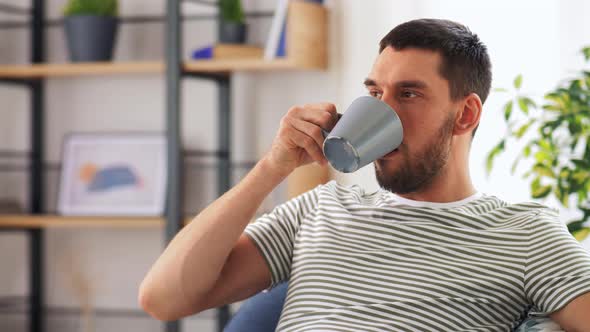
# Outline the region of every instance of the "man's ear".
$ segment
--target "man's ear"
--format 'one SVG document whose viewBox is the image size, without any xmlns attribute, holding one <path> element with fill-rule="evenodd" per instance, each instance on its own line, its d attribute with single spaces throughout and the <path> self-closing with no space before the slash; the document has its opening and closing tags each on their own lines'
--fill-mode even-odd
<svg viewBox="0 0 590 332">
<path fill-rule="evenodd" d="M 455 124 L 453 134 L 456 135 L 462 135 L 475 129 L 478 125 L 480 120 L 482 109 L 482 103 L 480 97 L 475 93 L 471 93 L 462 100 L 461 106 L 455 120 Z"/>
</svg>

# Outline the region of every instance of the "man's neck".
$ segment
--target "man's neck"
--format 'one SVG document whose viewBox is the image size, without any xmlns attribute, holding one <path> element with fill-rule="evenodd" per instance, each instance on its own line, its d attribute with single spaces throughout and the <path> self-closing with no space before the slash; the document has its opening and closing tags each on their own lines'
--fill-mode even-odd
<svg viewBox="0 0 590 332">
<path fill-rule="evenodd" d="M 463 166 L 454 165 L 450 161 L 445 168 L 426 186 L 418 191 L 402 194 L 397 193 L 398 196 L 408 199 L 418 201 L 422 201 L 439 203 L 443 203 L 459 201 L 474 195 L 477 191 L 473 185 L 469 173 L 469 168 L 466 162 Z"/>
</svg>

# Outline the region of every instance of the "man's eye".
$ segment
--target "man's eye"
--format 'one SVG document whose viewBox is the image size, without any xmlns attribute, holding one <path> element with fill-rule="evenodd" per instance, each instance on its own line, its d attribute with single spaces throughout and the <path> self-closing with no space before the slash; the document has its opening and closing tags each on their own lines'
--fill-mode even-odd
<svg viewBox="0 0 590 332">
<path fill-rule="evenodd" d="M 371 90 L 370 92 L 369 90 L 369 95 L 376 98 L 381 98 L 382 94 L 380 91 Z"/>
<path fill-rule="evenodd" d="M 402 98 L 414 98 L 418 96 L 417 94 L 411 91 L 403 91 L 401 94 Z"/>
</svg>

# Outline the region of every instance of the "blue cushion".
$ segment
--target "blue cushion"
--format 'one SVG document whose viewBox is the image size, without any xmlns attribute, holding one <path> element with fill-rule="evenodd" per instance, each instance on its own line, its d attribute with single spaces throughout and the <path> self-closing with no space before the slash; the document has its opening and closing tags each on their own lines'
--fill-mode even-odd
<svg viewBox="0 0 590 332">
<path fill-rule="evenodd" d="M 241 305 L 236 313 L 225 327 L 224 332 L 275 332 L 286 297 L 288 287 L 288 283 L 286 282 L 278 285 L 267 292 L 261 292 L 248 299 Z"/>
</svg>

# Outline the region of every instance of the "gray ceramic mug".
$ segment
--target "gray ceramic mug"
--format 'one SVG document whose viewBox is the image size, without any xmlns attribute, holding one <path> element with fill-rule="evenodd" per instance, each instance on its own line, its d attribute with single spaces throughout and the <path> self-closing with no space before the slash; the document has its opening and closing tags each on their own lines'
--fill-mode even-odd
<svg viewBox="0 0 590 332">
<path fill-rule="evenodd" d="M 403 139 L 403 128 L 399 117 L 389 105 L 372 96 L 363 96 L 354 100 L 338 121 L 336 125 L 330 132 L 324 131 L 325 139 L 323 145 L 323 152 L 332 167 L 341 172 L 348 173 L 354 172 L 359 169 L 395 150 L 401 143 Z"/>
</svg>

